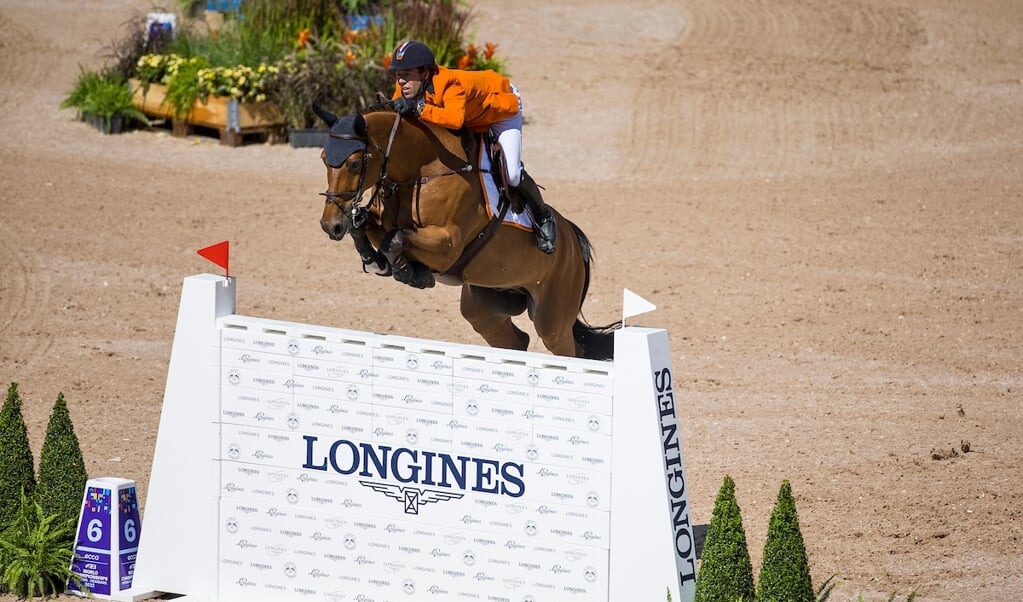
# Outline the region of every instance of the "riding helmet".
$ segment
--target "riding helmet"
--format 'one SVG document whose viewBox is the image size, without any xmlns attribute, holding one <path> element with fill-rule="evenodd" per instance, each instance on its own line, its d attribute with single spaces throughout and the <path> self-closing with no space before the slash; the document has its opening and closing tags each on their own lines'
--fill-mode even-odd
<svg viewBox="0 0 1023 602">
<path fill-rule="evenodd" d="M 431 68 L 435 67 L 436 63 L 434 55 L 428 46 L 418 41 L 407 41 L 400 44 L 394 51 L 389 69 L 395 71 L 402 69 Z"/>
</svg>

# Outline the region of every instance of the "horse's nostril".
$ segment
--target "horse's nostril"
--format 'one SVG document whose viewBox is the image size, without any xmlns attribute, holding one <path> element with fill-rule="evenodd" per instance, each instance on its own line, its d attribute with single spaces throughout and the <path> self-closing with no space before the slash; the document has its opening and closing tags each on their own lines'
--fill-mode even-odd
<svg viewBox="0 0 1023 602">
<path fill-rule="evenodd" d="M 321 225 L 323 229 L 332 240 L 341 240 L 347 232 L 342 223 L 337 222 L 331 223 L 323 222 Z"/>
</svg>

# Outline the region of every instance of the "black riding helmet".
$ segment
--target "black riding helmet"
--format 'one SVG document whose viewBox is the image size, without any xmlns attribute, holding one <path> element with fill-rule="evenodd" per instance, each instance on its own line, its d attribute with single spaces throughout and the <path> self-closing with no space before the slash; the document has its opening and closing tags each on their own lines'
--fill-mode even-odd
<svg viewBox="0 0 1023 602">
<path fill-rule="evenodd" d="M 426 68 L 432 70 L 436 68 L 436 63 L 434 55 L 428 46 L 418 41 L 407 41 L 402 43 L 394 50 L 389 70 L 393 72 L 402 69 L 409 69 Z"/>
</svg>

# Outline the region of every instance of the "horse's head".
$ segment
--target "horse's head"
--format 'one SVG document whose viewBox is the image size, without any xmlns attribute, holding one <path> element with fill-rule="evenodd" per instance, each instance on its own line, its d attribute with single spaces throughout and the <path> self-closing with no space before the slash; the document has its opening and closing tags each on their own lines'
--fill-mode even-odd
<svg viewBox="0 0 1023 602">
<path fill-rule="evenodd" d="M 352 227 L 360 228 L 368 217 L 368 200 L 374 193 L 376 180 L 382 168 L 383 152 L 374 153 L 369 149 L 380 150 L 370 141 L 366 121 L 360 113 L 339 117 L 313 104 L 315 113 L 327 123 L 330 128 L 321 157 L 327 169 L 327 190 L 323 194 L 326 200 L 320 223 L 322 229 L 334 240 L 341 240 Z"/>
</svg>

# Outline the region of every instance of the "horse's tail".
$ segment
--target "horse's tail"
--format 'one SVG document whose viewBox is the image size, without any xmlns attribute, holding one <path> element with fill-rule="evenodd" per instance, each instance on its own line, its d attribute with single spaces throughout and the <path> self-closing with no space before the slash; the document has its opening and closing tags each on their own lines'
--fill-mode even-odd
<svg viewBox="0 0 1023 602">
<path fill-rule="evenodd" d="M 576 343 L 579 357 L 598 360 L 612 360 L 614 349 L 614 331 L 621 328 L 623 322 L 619 321 L 603 326 L 595 327 L 588 324 L 581 314 L 582 306 L 587 294 L 590 280 L 591 266 L 593 259 L 593 248 L 587 236 L 576 224 L 566 219 L 571 226 L 579 244 L 584 266 L 584 279 L 580 303 L 580 316 L 576 320 L 573 326 L 573 337 Z"/>
<path fill-rule="evenodd" d="M 621 321 L 598 327 L 590 326 L 580 318 L 575 321 L 573 328 L 573 336 L 577 345 L 579 356 L 586 359 L 605 360 L 612 360 L 614 356 L 614 331 L 621 327 Z"/>
</svg>

